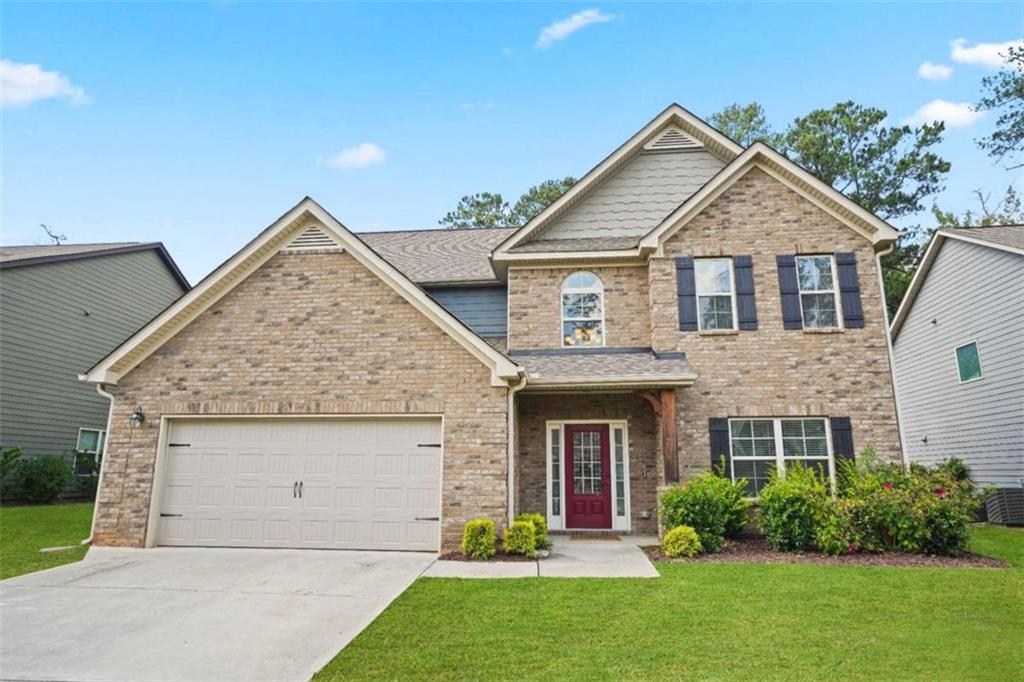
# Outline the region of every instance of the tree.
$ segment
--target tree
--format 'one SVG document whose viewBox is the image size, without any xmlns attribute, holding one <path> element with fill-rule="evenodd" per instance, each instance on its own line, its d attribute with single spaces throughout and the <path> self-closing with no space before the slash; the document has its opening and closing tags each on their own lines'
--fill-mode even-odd
<svg viewBox="0 0 1024 682">
<path fill-rule="evenodd" d="M 959 215 L 953 212 L 945 212 L 940 209 L 937 204 L 933 204 L 932 211 L 936 221 L 937 229 L 950 228 L 983 227 L 996 225 L 1019 224 L 1024 223 L 1024 206 L 1011 184 L 1002 198 L 997 204 L 991 205 L 991 194 L 983 194 L 981 190 L 975 190 L 974 195 L 978 203 L 978 211 L 967 210 Z"/>
<path fill-rule="evenodd" d="M 486 192 L 463 196 L 454 211 L 448 212 L 438 223 L 450 229 L 466 229 L 519 226 L 526 223 L 559 197 L 576 182 L 575 178 L 566 177 L 560 180 L 551 179 L 529 188 L 511 209 L 501 194 Z"/>
<path fill-rule="evenodd" d="M 976 140 L 979 147 L 998 160 L 1013 159 L 1008 169 L 1024 168 L 1024 160 L 1018 162 L 1014 159 L 1015 155 L 1024 153 L 1024 47 L 1009 47 L 1004 68 L 997 73 L 982 79 L 982 95 L 975 108 L 980 111 L 999 111 L 994 132 L 987 137 Z"/>
<path fill-rule="evenodd" d="M 924 200 L 942 190 L 944 178 L 951 165 L 930 149 L 942 141 L 944 123 L 938 122 L 915 128 L 908 126 L 889 127 L 882 125 L 888 112 L 847 101 L 828 109 L 817 110 L 795 120 L 785 133 L 784 149 L 789 157 L 870 211 L 889 221 L 924 210 Z M 892 252 L 882 260 L 886 300 L 890 313 L 894 313 L 905 293 L 920 255 L 922 236 L 920 226 L 907 228 Z"/>
<path fill-rule="evenodd" d="M 762 106 L 754 101 L 746 105 L 731 104 L 709 117 L 709 122 L 716 128 L 746 148 L 757 141 L 762 141 L 778 149 L 782 142 L 782 135 L 773 131 L 767 123 Z"/>
<path fill-rule="evenodd" d="M 568 175 L 560 180 L 555 179 L 547 180 L 538 185 L 530 187 L 518 200 L 512 209 L 512 217 L 514 224 L 525 224 L 556 200 L 576 183 L 576 179 Z"/>
<path fill-rule="evenodd" d="M 450 229 L 462 229 L 504 227 L 509 225 L 509 205 L 503 198 L 501 194 L 495 194 L 485 192 L 464 196 L 460 199 L 455 210 L 447 213 L 438 223 Z"/>
</svg>

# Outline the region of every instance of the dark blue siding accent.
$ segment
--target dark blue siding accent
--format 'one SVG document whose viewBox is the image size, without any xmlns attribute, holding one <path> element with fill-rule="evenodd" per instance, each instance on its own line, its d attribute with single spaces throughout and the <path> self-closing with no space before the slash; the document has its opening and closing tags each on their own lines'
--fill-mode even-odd
<svg viewBox="0 0 1024 682">
<path fill-rule="evenodd" d="M 424 288 L 430 296 L 479 335 L 487 337 L 502 337 L 507 335 L 507 289 L 503 286 L 488 286 L 484 287 L 458 287 Z"/>
</svg>

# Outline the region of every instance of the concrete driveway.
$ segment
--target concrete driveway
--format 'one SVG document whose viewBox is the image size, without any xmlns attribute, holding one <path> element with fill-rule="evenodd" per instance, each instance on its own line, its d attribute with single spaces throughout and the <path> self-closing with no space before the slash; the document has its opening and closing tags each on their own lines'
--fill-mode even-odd
<svg viewBox="0 0 1024 682">
<path fill-rule="evenodd" d="M 174 548 L 139 550 L 93 548 L 82 562 L 0 582 L 0 679 L 30 680 L 307 680 L 367 625 L 435 560 L 433 555 L 422 553 Z"/>
</svg>

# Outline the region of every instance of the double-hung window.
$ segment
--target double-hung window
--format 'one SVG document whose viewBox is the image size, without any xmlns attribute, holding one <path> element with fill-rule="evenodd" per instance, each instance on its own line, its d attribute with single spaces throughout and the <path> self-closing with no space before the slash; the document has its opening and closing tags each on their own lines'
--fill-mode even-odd
<svg viewBox="0 0 1024 682">
<path fill-rule="evenodd" d="M 563 283 L 561 293 L 562 331 L 562 345 L 566 347 L 604 346 L 604 312 L 603 285 L 597 276 L 589 272 L 577 272 L 568 276 Z"/>
<path fill-rule="evenodd" d="M 735 330 L 735 292 L 733 272 L 733 262 L 731 258 L 700 258 L 694 260 L 694 273 L 698 312 L 698 327 L 699 331 L 712 330 Z"/>
<path fill-rule="evenodd" d="M 733 481 L 743 478 L 747 480 L 747 492 L 752 497 L 756 497 L 774 474 L 785 474 L 786 468 L 798 464 L 814 469 L 826 480 L 834 480 L 834 468 L 826 418 L 785 418 L 781 419 L 731 419 L 729 423 L 732 472 Z"/>
<path fill-rule="evenodd" d="M 839 308 L 835 272 L 835 261 L 832 255 L 818 255 L 816 256 L 799 256 L 795 258 L 803 325 L 805 329 L 839 328 Z"/>
</svg>

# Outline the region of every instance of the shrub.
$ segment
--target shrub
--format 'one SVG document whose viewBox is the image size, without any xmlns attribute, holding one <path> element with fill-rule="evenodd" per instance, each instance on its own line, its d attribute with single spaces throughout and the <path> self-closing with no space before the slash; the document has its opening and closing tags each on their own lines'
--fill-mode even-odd
<svg viewBox="0 0 1024 682">
<path fill-rule="evenodd" d="M 10 480 L 16 471 L 17 461 L 22 456 L 22 449 L 18 447 L 0 449 L 0 493 L 6 493 L 10 485 Z"/>
<path fill-rule="evenodd" d="M 818 547 L 823 553 L 833 555 L 858 553 L 863 547 L 863 540 L 854 521 L 855 513 L 849 500 L 836 500 L 827 506 L 815 533 L 815 541 Z"/>
<path fill-rule="evenodd" d="M 494 522 L 489 519 L 476 519 L 465 523 L 461 547 L 463 554 L 477 560 L 486 560 L 496 555 L 496 531 Z"/>
<path fill-rule="evenodd" d="M 700 539 L 697 533 L 692 527 L 683 525 L 674 528 L 666 533 L 662 544 L 665 555 L 669 557 L 677 557 L 681 556 L 690 557 L 694 556 L 702 551 L 702 547 Z"/>
<path fill-rule="evenodd" d="M 966 482 L 970 480 L 969 466 L 962 460 L 955 457 L 951 457 L 940 463 L 937 467 L 937 472 L 944 472 L 955 480 L 960 483 Z"/>
<path fill-rule="evenodd" d="M 520 554 L 529 557 L 537 557 L 536 538 L 536 529 L 530 521 L 515 521 L 505 529 L 503 543 L 505 552 L 509 554 Z"/>
<path fill-rule="evenodd" d="M 805 551 L 816 547 L 816 534 L 830 503 L 828 486 L 815 470 L 796 465 L 789 467 L 784 475 L 775 477 L 761 490 L 760 497 L 761 530 L 769 544 L 775 549 L 781 551 Z"/>
<path fill-rule="evenodd" d="M 546 519 L 542 514 L 534 513 L 523 513 L 516 517 L 515 521 L 525 521 L 533 524 L 535 531 L 535 541 L 536 549 L 541 550 L 549 550 L 552 544 L 548 536 L 548 528 Z"/>
<path fill-rule="evenodd" d="M 45 455 L 25 459 L 18 462 L 15 475 L 15 485 L 18 496 L 27 502 L 39 504 L 55 502 L 73 479 L 73 466 L 67 459 L 58 455 Z"/>
<path fill-rule="evenodd" d="M 725 537 L 739 535 L 746 523 L 746 511 L 749 505 L 745 498 L 745 480 L 734 482 L 713 472 L 706 472 L 691 479 L 681 486 L 670 487 L 662 494 L 660 502 L 662 521 L 667 532 L 684 525 L 692 527 L 697 533 L 705 552 L 719 552 Z"/>
</svg>

